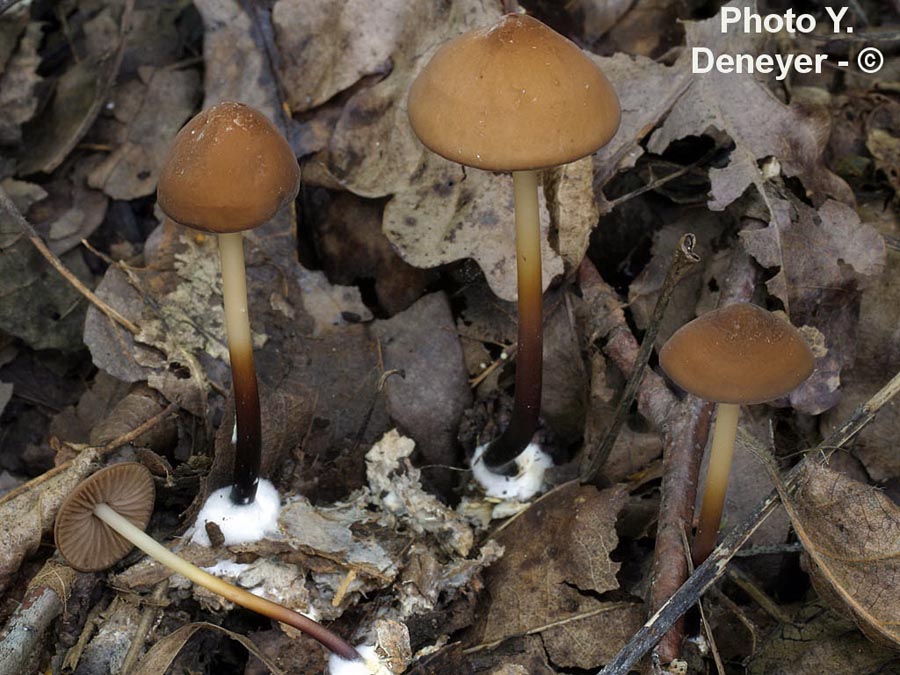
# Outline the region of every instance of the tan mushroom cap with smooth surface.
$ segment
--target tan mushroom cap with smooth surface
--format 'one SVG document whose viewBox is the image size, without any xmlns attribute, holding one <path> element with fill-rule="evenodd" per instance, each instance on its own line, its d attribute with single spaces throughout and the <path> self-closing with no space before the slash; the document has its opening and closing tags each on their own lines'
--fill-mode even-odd
<svg viewBox="0 0 900 675">
<path fill-rule="evenodd" d="M 140 464 L 131 462 L 112 465 L 95 473 L 77 486 L 60 507 L 55 523 L 54 534 L 56 545 L 61 555 L 72 568 L 84 572 L 98 571 L 108 568 L 131 551 L 135 546 L 94 515 L 94 507 L 100 503 L 104 503 L 142 530 L 147 526 L 154 507 L 155 490 L 152 478 L 148 470 Z"/>
<path fill-rule="evenodd" d="M 749 303 L 739 303 L 706 313 L 682 327 L 669 339 L 659 353 L 660 365 L 669 377 L 683 389 L 705 400 L 721 403 L 752 404 L 773 400 L 790 392 L 808 378 L 814 368 L 814 359 L 810 349 L 794 326 L 770 312 Z"/>
<path fill-rule="evenodd" d="M 408 100 L 408 113 L 412 128 L 424 145 L 441 156 L 465 165 L 493 171 L 510 171 L 539 169 L 571 162 L 594 152 L 611 139 L 619 126 L 620 106 L 614 89 L 600 69 L 573 43 L 530 16 L 509 13 L 492 26 L 470 31 L 448 42 L 437 51 L 412 84 Z"/>
<path fill-rule="evenodd" d="M 280 208 L 294 199 L 299 189 L 299 166 L 290 145 L 271 121 L 260 112 L 244 104 L 226 101 L 201 112 L 188 122 L 176 136 L 161 173 L 158 186 L 158 203 L 165 214 L 178 223 L 210 232 L 228 233 L 256 228 L 271 219 Z"/>
</svg>

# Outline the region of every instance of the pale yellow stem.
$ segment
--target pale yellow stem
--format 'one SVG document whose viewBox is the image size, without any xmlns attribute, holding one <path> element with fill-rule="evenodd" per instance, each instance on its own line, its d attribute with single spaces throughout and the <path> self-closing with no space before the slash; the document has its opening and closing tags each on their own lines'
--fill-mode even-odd
<svg viewBox="0 0 900 675">
<path fill-rule="evenodd" d="M 94 508 L 93 514 L 145 553 L 172 570 L 193 582 L 241 606 L 292 626 L 306 632 L 332 651 L 343 658 L 350 660 L 361 660 L 357 651 L 338 636 L 316 622 L 284 606 L 248 592 L 206 572 L 173 553 L 104 503 L 99 503 Z"/>
<path fill-rule="evenodd" d="M 695 565 L 702 563 L 714 547 L 723 511 L 732 459 L 740 408 L 738 404 L 718 404 L 717 409 L 715 427 L 712 441 L 704 494 L 697 532 L 694 541 L 692 555 Z"/>
<path fill-rule="evenodd" d="M 251 351 L 252 346 L 248 307 L 243 246 L 243 236 L 241 232 L 218 234 L 222 270 L 223 288 L 223 296 L 228 343 L 232 351 L 241 353 Z"/>
</svg>

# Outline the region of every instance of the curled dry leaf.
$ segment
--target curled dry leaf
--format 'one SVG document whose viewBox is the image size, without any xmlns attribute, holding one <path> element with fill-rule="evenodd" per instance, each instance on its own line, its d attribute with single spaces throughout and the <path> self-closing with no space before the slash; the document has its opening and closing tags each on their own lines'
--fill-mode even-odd
<svg viewBox="0 0 900 675">
<path fill-rule="evenodd" d="M 14 575 L 18 572 L 24 559 L 36 551 L 41 542 L 42 537 L 51 531 L 58 507 L 77 484 L 93 471 L 97 456 L 94 451 L 85 450 L 76 457 L 69 467 L 40 484 L 7 500 L 0 502 L 0 521 L 5 524 L 0 530 L 0 590 L 5 589 Z"/>
<path fill-rule="evenodd" d="M 149 195 L 155 191 L 159 173 L 164 162 L 172 139 L 194 109 L 198 98 L 199 76 L 195 70 L 163 68 L 147 68 L 140 70 L 141 77 L 130 80 L 118 86 L 113 96 L 113 121 L 107 127 L 104 140 L 115 148 L 87 177 L 91 187 L 101 189 L 113 199 L 128 200 Z"/>
<path fill-rule="evenodd" d="M 132 673 L 136 675 L 156 675 L 167 672 L 169 667 L 194 634 L 200 630 L 208 630 L 219 631 L 244 646 L 248 652 L 265 664 L 272 675 L 285 675 L 275 662 L 260 651 L 250 639 L 240 634 L 210 623 L 199 622 L 183 626 L 156 642 L 150 650 L 146 653 Z"/>
<path fill-rule="evenodd" d="M 769 292 L 783 302 L 792 322 L 797 326 L 810 325 L 824 335 L 827 352 L 817 360 L 815 374 L 790 395 L 790 401 L 795 408 L 809 414 L 818 414 L 836 404 L 839 398 L 840 372 L 853 361 L 857 326 L 856 307 L 860 291 L 881 274 L 885 259 L 884 240 L 872 226 L 861 222 L 854 209 L 837 201 L 826 200 L 817 210 L 791 196 L 777 197 L 769 190 L 768 208 L 772 218 L 767 228 L 756 229 L 746 228 L 739 234 L 744 247 L 763 267 L 779 270 L 766 283 Z"/>
<path fill-rule="evenodd" d="M 643 620 L 641 604 L 604 601 L 596 597 L 619 587 L 616 575 L 620 565 L 609 558 L 618 543 L 615 527 L 617 515 L 628 497 L 623 487 L 614 487 L 601 492 L 592 487 L 568 483 L 549 493 L 507 524 L 495 537 L 506 550 L 503 558 L 487 570 L 485 581 L 488 592 L 481 621 L 472 629 L 468 640 L 477 644 L 491 643 L 531 632 L 539 632 L 550 660 L 558 666 L 589 669 L 612 657 Z"/>
<path fill-rule="evenodd" d="M 411 4 L 404 0 L 390 0 L 373 3 L 369 0 L 349 0 L 345 2 L 322 2 L 318 0 L 279 0 L 274 6 L 272 15 L 281 60 L 282 77 L 292 111 L 299 112 L 318 106 L 352 85 L 364 76 L 387 71 L 388 59 L 396 48 L 397 37 L 404 22 L 401 17 L 404 13 L 415 10 L 416 3 Z"/>
<path fill-rule="evenodd" d="M 880 491 L 815 463 L 807 462 L 798 479 L 799 488 L 794 496 L 782 496 L 794 527 L 809 556 L 812 580 L 817 590 L 828 602 L 849 613 L 860 628 L 870 639 L 891 645 L 896 649 L 900 644 L 900 605 L 896 602 L 900 589 L 900 508 Z"/>
<path fill-rule="evenodd" d="M 37 72 L 41 61 L 38 51 L 43 36 L 43 25 L 39 22 L 29 22 L 19 43 L 18 50 L 14 53 L 4 69 L 0 70 L 0 110 L 4 111 L 0 124 L 0 142 L 4 145 L 12 145 L 21 141 L 21 125 L 31 119 L 37 109 L 38 103 L 35 91 L 43 78 Z M 11 36 L 18 31 L 16 26 L 17 20 L 0 23 L 0 33 L 9 31 Z M 10 39 L 10 44 L 15 44 L 15 39 Z M 0 34 L 0 43 L 4 36 Z"/>
<path fill-rule="evenodd" d="M 830 196 L 852 204 L 853 196 L 848 186 L 825 167 L 822 156 L 830 129 L 828 116 L 781 103 L 760 79 L 752 74 L 721 73 L 714 69 L 708 73 L 690 74 L 690 82 L 660 128 L 653 133 L 648 146 L 651 151 L 660 154 L 675 140 L 704 134 L 711 126 L 727 133 L 736 144 L 725 167 L 710 169 L 711 191 L 709 206 L 712 210 L 722 210 L 742 195 L 753 184 L 763 195 L 766 178 L 758 162 L 767 157 L 777 157 L 785 176 L 800 177 L 812 201 L 818 204 Z M 766 36 L 739 31 L 721 32 L 721 17 L 717 16 L 704 21 L 686 22 L 687 46 L 679 60 L 689 63 L 694 47 L 709 48 L 714 54 L 759 53 Z M 738 0 L 727 6 L 747 6 Z"/>
</svg>

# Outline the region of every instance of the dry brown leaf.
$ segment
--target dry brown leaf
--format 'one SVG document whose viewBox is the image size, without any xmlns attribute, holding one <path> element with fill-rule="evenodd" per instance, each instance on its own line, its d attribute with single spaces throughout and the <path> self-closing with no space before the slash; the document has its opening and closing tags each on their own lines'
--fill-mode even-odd
<svg viewBox="0 0 900 675">
<path fill-rule="evenodd" d="M 406 310 L 387 320 L 375 322 L 372 327 L 373 336 L 379 340 L 385 371 L 400 370 L 384 381 L 384 391 L 390 419 L 417 443 L 424 464 L 434 466 L 427 473 L 428 483 L 438 486 L 440 494 L 449 495 L 457 477 L 456 472 L 446 469 L 437 471 L 437 467 L 453 467 L 458 461 L 457 431 L 463 412 L 471 406 L 472 398 L 464 366 L 462 350 L 447 297 L 442 292 L 425 296 Z"/>
<path fill-rule="evenodd" d="M 895 255 L 889 255 L 884 271 L 872 286 L 863 290 L 859 313 L 859 332 L 852 366 L 842 374 L 841 401 L 823 418 L 822 427 L 827 435 L 831 428 L 850 416 L 856 407 L 867 400 L 884 382 L 888 374 L 900 371 L 900 336 L 897 329 L 900 324 L 900 265 Z M 888 405 L 883 408 L 875 419 L 861 431 L 854 441 L 853 452 L 865 466 L 870 477 L 880 484 L 900 475 L 900 455 L 897 451 L 897 440 L 900 435 L 900 406 Z"/>
<path fill-rule="evenodd" d="M 900 589 L 900 508 L 880 491 L 815 463 L 807 462 L 798 478 L 799 488 L 794 496 L 781 495 L 795 530 L 809 556 L 812 580 L 819 593 L 825 600 L 851 615 L 862 631 L 871 639 L 897 648 L 900 644 L 900 605 L 896 602 Z"/>
<path fill-rule="evenodd" d="M 281 60 L 282 76 L 292 111 L 299 112 L 318 106 L 352 85 L 364 76 L 387 71 L 389 67 L 388 59 L 396 47 L 397 37 L 404 23 L 403 14 L 415 9 L 415 5 L 403 0 L 390 0 L 373 3 L 369 0 L 349 0 L 345 2 L 323 2 L 319 0 L 278 0 L 271 13 Z"/>
<path fill-rule="evenodd" d="M 19 570 L 23 560 L 37 550 L 43 536 L 50 532 L 59 506 L 77 484 L 95 469 L 96 453 L 86 449 L 76 457 L 69 467 L 40 484 L 0 504 L 0 520 L 4 525 L 0 532 L 0 590 L 4 590 L 12 578 Z"/>
<path fill-rule="evenodd" d="M 55 94 L 51 104 L 36 118 L 25 137 L 27 152 L 22 155 L 19 165 L 20 176 L 42 171 L 49 173 L 60 165 L 93 124 L 115 80 L 121 61 L 126 3 L 105 7 L 83 22 L 85 58 L 76 61 L 55 81 Z"/>
<path fill-rule="evenodd" d="M 804 606 L 792 623 L 779 626 L 759 647 L 747 665 L 747 675 L 821 675 L 826 674 L 881 675 L 896 673 L 900 660 L 892 650 L 879 647 L 866 640 L 852 623 L 818 603 Z"/>
<path fill-rule="evenodd" d="M 616 652 L 642 620 L 642 609 L 638 603 L 618 603 L 601 600 L 597 596 L 620 587 L 615 577 L 620 565 L 609 558 L 618 543 L 615 527 L 616 516 L 628 497 L 623 487 L 614 487 L 601 492 L 592 487 L 569 483 L 543 497 L 506 525 L 495 537 L 505 548 L 504 557 L 486 571 L 485 580 L 489 599 L 484 601 L 482 619 L 472 632 L 469 642 L 489 643 L 539 630 L 552 661 L 563 667 L 592 668 L 602 663 Z M 595 639 L 602 632 L 604 640 Z"/>
<path fill-rule="evenodd" d="M 204 622 L 199 622 L 183 626 L 156 642 L 153 646 L 143 657 L 133 671 L 133 675 L 156 675 L 167 672 L 169 667 L 186 644 L 197 631 L 202 629 L 218 631 L 243 645 L 250 653 L 266 665 L 270 673 L 274 675 L 284 675 L 284 671 L 277 667 L 273 661 L 259 650 L 249 638 L 219 626 Z"/>
<path fill-rule="evenodd" d="M 830 196 L 852 204 L 853 195 L 848 186 L 825 167 L 822 158 L 830 128 L 828 116 L 781 103 L 764 84 L 753 74 L 721 73 L 714 69 L 708 73 L 690 74 L 690 83 L 662 125 L 652 136 L 647 148 L 660 155 L 674 140 L 705 134 L 711 126 L 728 134 L 735 144 L 726 167 L 710 169 L 711 191 L 709 206 L 712 210 L 723 210 L 754 184 L 763 195 L 766 178 L 758 163 L 769 156 L 777 158 L 785 175 L 801 179 L 811 199 L 818 204 Z M 723 34 L 719 15 L 704 21 L 686 22 L 687 46 L 679 60 L 690 62 L 693 47 L 707 47 L 715 54 L 759 53 L 766 36 L 732 31 Z M 729 6 L 745 6 L 733 1 Z"/>
<path fill-rule="evenodd" d="M 827 353 L 818 358 L 813 376 L 790 395 L 793 407 L 810 414 L 817 414 L 837 404 L 841 370 L 852 363 L 857 320 L 855 306 L 861 289 L 882 273 L 885 256 L 884 241 L 872 226 L 862 223 L 853 208 L 829 199 L 817 210 L 790 196 L 780 197 L 772 194 L 767 203 L 772 218 L 769 226 L 761 229 L 744 229 L 740 234 L 744 247 L 762 266 L 780 270 L 765 283 L 770 293 L 781 300 L 795 326 L 811 325 L 824 335 Z"/>
<path fill-rule="evenodd" d="M 41 60 L 38 51 L 43 35 L 43 25 L 38 22 L 30 22 L 20 40 L 18 49 L 6 65 L 0 76 L 0 108 L 3 112 L 0 122 L 0 142 L 4 145 L 13 145 L 21 141 L 21 125 L 31 119 L 39 105 L 34 91 L 43 79 L 37 72 Z M 9 22 L 6 26 L 12 26 L 14 22 Z"/>
<path fill-rule="evenodd" d="M 155 190 L 160 170 L 168 152 L 171 141 L 177 132 L 190 116 L 197 102 L 200 79 L 195 70 L 145 67 L 139 70 L 140 77 L 118 85 L 111 102 L 114 121 L 109 124 L 104 135 L 104 141 L 113 146 L 112 152 L 88 176 L 89 186 L 102 190 L 113 199 L 128 200 L 152 194 Z"/>
</svg>

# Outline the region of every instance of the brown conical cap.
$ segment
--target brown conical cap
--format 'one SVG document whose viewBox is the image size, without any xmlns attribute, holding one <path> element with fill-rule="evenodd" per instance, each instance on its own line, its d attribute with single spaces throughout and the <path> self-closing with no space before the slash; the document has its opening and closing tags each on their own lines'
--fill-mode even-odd
<svg viewBox="0 0 900 675">
<path fill-rule="evenodd" d="M 765 402 L 787 394 L 807 379 L 813 370 L 814 360 L 811 351 L 797 329 L 771 312 L 747 303 L 739 303 L 706 313 L 682 327 L 666 342 L 659 354 L 660 365 L 669 377 L 683 389 L 705 400 L 722 403 L 749 404 Z"/>
<path fill-rule="evenodd" d="M 60 553 L 70 566 L 79 571 L 90 572 L 106 569 L 129 553 L 134 546 L 93 514 L 94 506 L 103 502 L 142 530 L 147 526 L 154 506 L 155 490 L 150 472 L 139 463 L 119 463 L 100 470 L 78 485 L 62 504 L 57 515 L 54 530 L 55 543 Z"/>
<path fill-rule="evenodd" d="M 501 18 L 494 26 L 472 30 L 448 42 L 437 51 L 412 84 L 407 104 L 411 127 L 425 146 L 446 158 L 465 165 L 495 171 L 538 169 L 563 164 L 590 154 L 608 142 L 618 129 L 620 110 L 617 95 L 604 74 L 575 44 L 528 15 L 510 14 Z"/>
<path fill-rule="evenodd" d="M 271 219 L 280 208 L 295 198 L 299 188 L 299 167 L 291 147 L 275 126 L 261 112 L 241 103 L 225 101 L 199 113 L 177 134 L 161 172 L 158 187 L 158 203 L 163 212 L 176 222 L 210 232 L 227 233 L 256 228 Z"/>
</svg>

